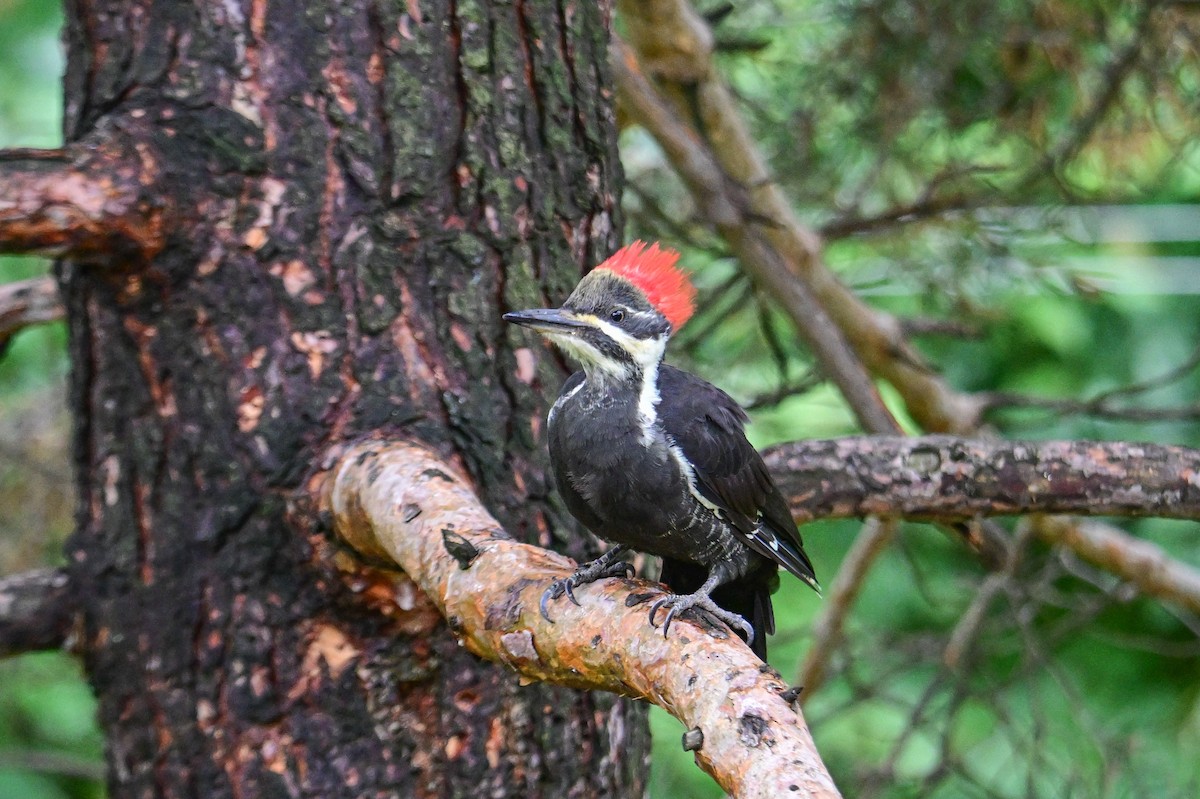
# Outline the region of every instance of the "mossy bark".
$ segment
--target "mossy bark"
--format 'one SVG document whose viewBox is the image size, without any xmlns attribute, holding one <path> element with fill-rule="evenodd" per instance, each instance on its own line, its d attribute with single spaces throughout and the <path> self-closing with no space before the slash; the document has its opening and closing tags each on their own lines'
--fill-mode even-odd
<svg viewBox="0 0 1200 799">
<path fill-rule="evenodd" d="M 100 701 L 113 797 L 430 796 L 627 797 L 644 791 L 647 738 L 644 710 L 629 702 L 540 685 L 520 687 L 511 673 L 466 654 L 419 595 L 382 587 L 395 585 L 337 549 L 308 498 L 338 448 L 376 430 L 419 438 L 463 465 L 490 510 L 518 537 L 583 555 L 586 548 L 553 498 L 541 434 L 545 405 L 563 377 L 561 364 L 499 321 L 503 310 L 560 302 L 582 271 L 618 244 L 620 178 L 606 64 L 607 9 L 592 3 L 408 2 L 289 3 L 253 0 L 212 2 L 68 1 L 67 140 L 120 139 L 141 164 L 126 175 L 152 175 L 170 226 L 158 252 L 108 254 L 58 270 L 70 322 L 79 493 L 78 530 L 68 547 L 71 576 L 86 614 L 81 650 Z"/>
</svg>

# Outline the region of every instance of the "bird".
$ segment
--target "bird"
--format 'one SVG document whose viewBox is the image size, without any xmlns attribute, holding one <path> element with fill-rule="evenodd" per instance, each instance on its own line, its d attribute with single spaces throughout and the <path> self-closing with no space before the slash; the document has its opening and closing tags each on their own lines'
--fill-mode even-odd
<svg viewBox="0 0 1200 799">
<path fill-rule="evenodd" d="M 554 480 L 569 512 L 589 531 L 612 545 L 603 555 L 551 584 L 541 596 L 541 613 L 551 621 L 547 604 L 565 595 L 578 605 L 574 590 L 603 578 L 632 574 L 632 567 L 621 559 L 632 549 L 662 558 L 659 580 L 671 591 L 654 602 L 648 615 L 651 626 L 665 610 L 661 631 L 667 636 L 673 619 L 691 609 L 706 613 L 738 632 L 758 656 L 766 661 L 766 635 L 775 632 L 771 599 L 781 566 L 819 592 L 819 583 L 787 505 L 760 455 L 745 437 L 746 413 L 729 395 L 706 380 L 663 362 L 667 344 L 694 312 L 696 291 L 673 249 L 636 241 L 622 248 L 583 277 L 561 307 L 507 312 L 503 320 L 536 331 L 579 364 L 548 413 L 548 446 Z"/>
</svg>

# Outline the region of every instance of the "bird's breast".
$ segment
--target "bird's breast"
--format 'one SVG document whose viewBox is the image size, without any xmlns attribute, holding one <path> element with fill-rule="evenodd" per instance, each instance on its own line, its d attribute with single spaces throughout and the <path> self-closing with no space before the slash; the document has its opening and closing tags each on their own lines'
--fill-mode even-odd
<svg viewBox="0 0 1200 799">
<path fill-rule="evenodd" d="M 638 411 L 636 394 L 628 402 L 609 396 L 591 396 L 582 390 L 572 396 L 565 394 L 556 405 L 549 419 L 550 453 L 560 491 L 567 497 L 569 506 L 573 495 L 587 504 L 590 510 L 605 522 L 605 527 L 639 524 L 642 519 L 661 526 L 670 522 L 663 510 L 664 500 L 683 497 L 687 492 L 687 479 L 672 456 L 665 436 L 658 429 L 646 437 Z M 611 537 L 607 530 L 593 530 L 604 537 Z"/>
</svg>

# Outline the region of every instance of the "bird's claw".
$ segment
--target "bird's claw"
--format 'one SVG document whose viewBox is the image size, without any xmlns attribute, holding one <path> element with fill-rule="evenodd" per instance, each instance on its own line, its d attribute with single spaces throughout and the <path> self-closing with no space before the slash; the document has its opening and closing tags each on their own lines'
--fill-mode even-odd
<svg viewBox="0 0 1200 799">
<path fill-rule="evenodd" d="M 539 606 L 540 613 L 545 620 L 551 623 L 555 623 L 550 616 L 547 605 L 549 601 L 556 599 L 562 595 L 565 591 L 564 584 L 567 580 L 555 580 L 543 593 L 540 599 Z"/>
<path fill-rule="evenodd" d="M 573 592 L 577 588 L 608 577 L 632 577 L 634 573 L 633 566 L 622 560 L 607 564 L 593 562 L 582 567 L 568 577 L 556 580 L 543 592 L 539 604 L 540 613 L 547 621 L 554 623 L 548 612 L 548 603 L 560 598 L 565 594 L 574 605 L 582 606 Z"/>
<path fill-rule="evenodd" d="M 721 608 L 706 594 L 691 594 L 685 595 L 667 594 L 656 601 L 652 606 L 649 613 L 649 621 L 652 626 L 657 627 L 656 618 L 659 611 L 664 607 L 668 608 L 662 627 L 664 638 L 668 635 L 670 626 L 675 617 L 694 608 L 725 623 L 728 627 L 744 634 L 747 645 L 752 645 L 755 638 L 754 627 L 741 616 Z"/>
</svg>

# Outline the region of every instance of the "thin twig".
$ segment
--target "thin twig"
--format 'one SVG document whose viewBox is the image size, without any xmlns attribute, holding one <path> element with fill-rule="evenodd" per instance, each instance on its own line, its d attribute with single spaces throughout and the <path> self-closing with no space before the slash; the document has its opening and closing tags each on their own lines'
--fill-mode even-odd
<svg viewBox="0 0 1200 799">
<path fill-rule="evenodd" d="M 963 339 L 981 339 L 984 335 L 984 329 L 978 325 L 958 320 L 917 317 L 904 317 L 899 320 L 902 329 L 908 336 L 931 335 L 937 335 Z"/>
<path fill-rule="evenodd" d="M 985 411 L 1007 408 L 1035 408 L 1061 414 L 1096 416 L 1127 421 L 1163 421 L 1200 419 L 1200 405 L 1185 405 L 1179 408 L 1114 408 L 1111 403 L 1114 399 L 1131 397 L 1168 386 L 1185 378 L 1200 365 L 1200 347 L 1196 347 L 1185 361 L 1156 377 L 1149 378 L 1140 382 L 1104 391 L 1090 399 L 1073 399 L 1050 397 L 1037 397 L 1000 391 L 979 395 L 983 400 Z"/>
<path fill-rule="evenodd" d="M 846 621 L 868 573 L 894 535 L 898 525 L 895 519 L 882 519 L 873 517 L 864 524 L 838 570 L 812 626 L 812 642 L 798 670 L 795 682 L 804 689 L 800 699 L 804 704 L 824 682 L 830 658 L 839 645 L 843 635 Z"/>
<path fill-rule="evenodd" d="M 704 341 L 729 318 L 743 309 L 746 300 L 753 288 L 741 272 L 735 272 L 720 285 L 708 293 L 709 301 L 700 303 L 702 316 L 683 329 L 673 343 L 678 348 L 690 351 Z M 713 308 L 719 304 L 724 307 Z"/>
<path fill-rule="evenodd" d="M 1044 411 L 1058 415 L 1088 416 L 1118 421 L 1147 422 L 1172 421 L 1185 421 L 1200 418 L 1200 404 L 1165 408 L 1129 408 L 1113 407 L 1108 398 L 1096 398 L 1085 400 L 1037 397 L 1007 392 L 990 392 L 977 395 L 985 402 L 987 413 L 1003 409 L 1027 409 Z"/>
<path fill-rule="evenodd" d="M 742 404 L 745 409 L 750 411 L 768 408 L 776 406 L 787 399 L 807 392 L 826 382 L 826 378 L 819 371 L 811 370 L 796 379 L 790 381 L 774 390 L 751 398 Z"/>
<path fill-rule="evenodd" d="M 942 197 L 926 198 L 902 205 L 889 208 L 868 216 L 845 216 L 836 218 L 821 225 L 819 231 L 822 236 L 829 239 L 838 239 L 852 235 L 870 232 L 900 223 L 907 223 L 941 216 L 949 213 L 971 209 L 982 202 L 982 198 L 959 194 Z"/>
<path fill-rule="evenodd" d="M 106 767 L 102 760 L 83 757 L 64 752 L 17 749 L 0 749 L 0 768 L 13 769 L 20 769 L 55 774 L 80 779 L 99 781 L 105 779 Z"/>
<path fill-rule="evenodd" d="M 626 185 L 626 190 L 634 195 L 646 213 L 649 219 L 656 221 L 679 242 L 686 242 L 696 247 L 695 232 L 691 230 L 683 223 L 670 216 L 653 195 L 646 191 L 635 181 L 631 180 Z"/>
<path fill-rule="evenodd" d="M 1046 517 L 1034 519 L 1032 525 L 1035 533 L 1045 542 L 1066 547 L 1084 560 L 1122 578 L 1145 594 L 1176 603 L 1194 613 L 1200 613 L 1200 571 L 1177 560 L 1155 544 L 1135 538 L 1113 526 L 1092 520 Z"/>
<path fill-rule="evenodd" d="M 1068 414 L 1088 415 L 1133 421 L 1156 421 L 1190 419 L 1200 417 L 1200 405 L 1171 408 L 1115 408 L 1110 403 L 1117 399 L 1137 396 L 1176 383 L 1191 374 L 1200 364 L 1200 346 L 1197 346 L 1186 360 L 1160 375 L 1128 385 L 1104 391 L 1087 400 L 1033 397 L 1014 393 L 996 392 L 980 395 L 985 404 L 985 411 L 1008 407 L 1033 408 Z"/>
<path fill-rule="evenodd" d="M 6 343 L 13 335 L 26 327 L 61 320 L 65 313 L 54 279 L 48 276 L 0 285 L 0 352 L 2 352 Z"/>
<path fill-rule="evenodd" d="M 1145 0 L 1140 9 L 1133 37 L 1105 68 L 1099 92 L 1090 93 L 1095 97 L 1089 109 L 1079 118 L 1069 135 L 1059 141 L 1058 146 L 1045 154 L 1038 164 L 1029 171 L 1021 182 L 1022 188 L 1026 188 L 1047 175 L 1058 180 L 1063 165 L 1074 157 L 1087 142 L 1104 118 L 1105 114 L 1118 97 L 1125 80 L 1132 72 L 1138 61 L 1156 11 L 1161 4 L 1160 0 Z"/>
<path fill-rule="evenodd" d="M 1125 386 L 1112 389 L 1097 395 L 1094 399 L 1098 401 L 1104 401 L 1119 397 L 1125 397 L 1143 393 L 1167 386 L 1184 378 L 1200 365 L 1200 345 L 1198 345 L 1185 361 L 1158 376 Z"/>
<path fill-rule="evenodd" d="M 754 297 L 759 328 L 778 373 L 781 385 L 786 385 L 788 377 L 788 356 L 784 344 L 772 323 L 771 316 L 771 306 L 761 294 L 756 292 Z"/>
<path fill-rule="evenodd" d="M 1002 569 L 989 575 L 985 580 L 951 632 L 942 656 L 943 663 L 950 670 L 961 673 L 964 662 L 969 658 L 986 616 L 992 604 L 1006 586 L 1012 584 L 1016 576 L 1024 553 L 1033 535 L 1031 527 L 1027 522 L 1019 526 L 1015 540 Z"/>
</svg>

